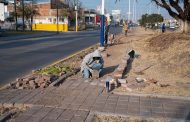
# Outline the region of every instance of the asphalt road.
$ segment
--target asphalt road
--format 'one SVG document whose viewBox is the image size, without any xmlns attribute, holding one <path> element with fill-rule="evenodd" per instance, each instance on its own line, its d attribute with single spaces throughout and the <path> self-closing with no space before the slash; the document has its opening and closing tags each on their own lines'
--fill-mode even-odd
<svg viewBox="0 0 190 122">
<path fill-rule="evenodd" d="M 21 77 L 31 72 L 31 70 L 38 69 L 48 65 L 56 61 L 66 57 L 78 51 L 88 47 L 94 44 L 98 43 L 100 33 L 99 29 L 95 31 L 77 32 L 59 33 L 60 34 L 52 33 L 48 32 L 48 33 L 44 32 L 44 33 L 29 35 L 16 36 L 4 37 L 0 37 L 0 85 L 2 85 L 10 82 L 14 80 L 18 77 Z M 121 28 L 111 28 L 111 33 L 117 33 L 121 32 Z"/>
</svg>

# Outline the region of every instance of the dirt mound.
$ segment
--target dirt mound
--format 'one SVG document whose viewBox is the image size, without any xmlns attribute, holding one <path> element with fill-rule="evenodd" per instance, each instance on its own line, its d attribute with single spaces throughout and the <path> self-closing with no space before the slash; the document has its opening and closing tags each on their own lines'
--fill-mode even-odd
<svg viewBox="0 0 190 122">
<path fill-rule="evenodd" d="M 190 36 L 188 35 L 183 34 L 179 33 L 171 33 L 169 34 L 161 34 L 152 38 L 149 40 L 147 41 L 149 42 L 148 46 L 148 50 L 157 54 L 157 58 L 159 59 L 159 64 L 157 68 L 160 68 L 162 72 L 167 72 L 182 77 L 188 77 L 190 76 L 189 71 L 190 73 Z"/>
<path fill-rule="evenodd" d="M 163 50 L 168 48 L 176 41 L 184 40 L 189 41 L 190 37 L 189 35 L 187 35 L 180 33 L 171 33 L 169 34 L 161 34 L 152 38 L 149 40 L 148 39 L 149 43 L 149 46 L 152 52 L 153 51 L 163 51 Z"/>
</svg>

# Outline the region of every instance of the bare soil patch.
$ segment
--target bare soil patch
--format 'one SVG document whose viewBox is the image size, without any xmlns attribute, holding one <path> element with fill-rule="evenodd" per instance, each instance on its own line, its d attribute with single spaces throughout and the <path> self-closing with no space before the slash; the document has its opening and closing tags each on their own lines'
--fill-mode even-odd
<svg viewBox="0 0 190 122">
<path fill-rule="evenodd" d="M 143 94 L 143 93 L 152 94 L 170 95 L 179 96 L 190 96 L 190 40 L 190 36 L 185 34 L 177 33 L 156 34 L 150 31 L 145 31 L 140 28 L 136 28 L 126 37 L 122 38 L 122 44 L 116 45 L 108 48 L 105 53 L 111 54 L 110 56 L 104 58 L 105 62 L 105 70 L 109 70 L 104 74 L 102 80 L 104 80 L 107 75 L 111 75 L 113 72 L 106 73 L 109 71 L 114 71 L 115 67 L 117 67 L 120 63 L 124 54 L 125 54 L 127 50 L 133 49 L 136 53 L 136 57 L 130 65 L 130 66 L 126 71 L 125 77 L 127 84 L 124 86 L 115 89 L 114 91 L 121 92 L 129 92 Z M 138 85 L 136 78 L 140 78 L 144 80 L 145 85 Z M 127 85 L 133 86 L 130 90 L 129 90 Z M 137 87 L 142 86 L 144 87 Z"/>
</svg>

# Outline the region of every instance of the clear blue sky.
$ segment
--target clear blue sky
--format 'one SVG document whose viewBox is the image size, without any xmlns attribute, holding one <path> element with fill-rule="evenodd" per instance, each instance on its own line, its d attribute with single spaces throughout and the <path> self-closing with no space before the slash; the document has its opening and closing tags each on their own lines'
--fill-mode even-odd
<svg viewBox="0 0 190 122">
<path fill-rule="evenodd" d="M 137 4 L 136 3 L 137 7 L 136 6 L 137 14 L 137 19 L 139 19 L 139 18 L 142 14 L 149 13 L 158 13 L 158 8 L 155 4 L 151 3 L 151 0 L 137 0 Z M 105 9 L 111 13 L 111 10 L 114 9 L 120 9 L 122 14 L 122 17 L 126 17 L 127 15 L 128 9 L 129 3 L 128 5 L 129 0 L 119 0 L 121 1 L 115 4 L 115 0 L 105 0 Z M 83 4 L 83 5 L 85 8 L 96 9 L 97 6 L 100 5 L 101 5 L 101 0 L 80 0 Z M 161 8 L 160 11 L 160 12 L 164 17 L 168 19 L 170 18 L 166 10 L 165 10 Z M 136 1 L 136 0 L 131 0 L 131 10 L 132 12 L 133 1 Z"/>
</svg>

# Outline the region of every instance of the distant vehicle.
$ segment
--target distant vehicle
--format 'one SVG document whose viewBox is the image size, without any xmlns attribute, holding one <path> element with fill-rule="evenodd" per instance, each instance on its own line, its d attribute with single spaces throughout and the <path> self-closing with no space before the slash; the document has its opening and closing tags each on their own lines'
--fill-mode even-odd
<svg viewBox="0 0 190 122">
<path fill-rule="evenodd" d="M 176 24 L 174 23 L 170 23 L 169 29 L 170 28 L 171 29 L 175 29 L 176 28 Z"/>
</svg>

